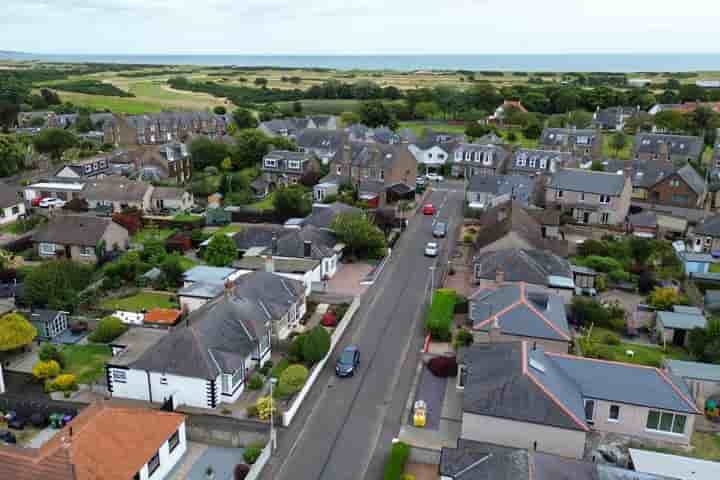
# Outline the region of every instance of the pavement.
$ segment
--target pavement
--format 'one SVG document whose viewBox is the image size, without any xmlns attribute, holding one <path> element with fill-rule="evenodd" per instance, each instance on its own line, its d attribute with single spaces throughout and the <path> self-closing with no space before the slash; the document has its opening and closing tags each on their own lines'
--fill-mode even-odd
<svg viewBox="0 0 720 480">
<path fill-rule="evenodd" d="M 421 352 L 423 341 L 422 315 L 427 301 L 431 283 L 438 284 L 440 279 L 437 271 L 432 282 L 430 267 L 447 266 L 448 246 L 455 244 L 457 227 L 462 219 L 462 183 L 440 185 L 443 190 L 432 192 L 426 200 L 439 208 L 438 219 L 450 223 L 449 237 L 441 242 L 440 258 L 428 258 L 423 255 L 425 244 L 432 239 L 432 227 L 436 219 L 430 216 L 416 215 L 394 249 L 392 258 L 374 285 L 363 295 L 361 307 L 336 351 L 341 351 L 347 344 L 359 345 L 363 360 L 357 375 L 347 379 L 336 379 L 331 368 L 325 368 L 303 405 L 293 424 L 279 432 L 277 449 L 268 467 L 264 469 L 262 478 L 304 480 L 381 478 L 385 460 L 393 439 L 399 430 Z"/>
</svg>

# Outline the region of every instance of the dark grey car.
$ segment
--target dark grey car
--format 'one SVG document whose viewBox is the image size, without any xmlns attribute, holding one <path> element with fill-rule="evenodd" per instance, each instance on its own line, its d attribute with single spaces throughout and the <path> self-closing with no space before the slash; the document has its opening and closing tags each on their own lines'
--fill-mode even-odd
<svg viewBox="0 0 720 480">
<path fill-rule="evenodd" d="M 439 222 L 434 225 L 433 230 L 433 236 L 437 238 L 443 238 L 446 236 L 447 232 L 447 224 L 442 222 Z"/>
<path fill-rule="evenodd" d="M 345 348 L 338 359 L 336 365 L 336 376 L 342 377 L 353 376 L 357 367 L 360 362 L 360 353 L 358 347 L 354 345 L 352 345 Z"/>
</svg>

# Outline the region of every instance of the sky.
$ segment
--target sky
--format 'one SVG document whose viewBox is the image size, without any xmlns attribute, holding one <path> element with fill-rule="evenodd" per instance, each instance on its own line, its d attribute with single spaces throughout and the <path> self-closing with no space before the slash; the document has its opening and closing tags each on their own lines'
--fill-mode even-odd
<svg viewBox="0 0 720 480">
<path fill-rule="evenodd" d="M 38 53 L 119 54 L 365 54 L 406 54 L 579 53 L 669 53 L 684 52 L 703 53 L 720 52 L 716 41 L 720 14 L 720 0 L 507 0 L 218 0 L 0 0 L 0 49 Z"/>
</svg>

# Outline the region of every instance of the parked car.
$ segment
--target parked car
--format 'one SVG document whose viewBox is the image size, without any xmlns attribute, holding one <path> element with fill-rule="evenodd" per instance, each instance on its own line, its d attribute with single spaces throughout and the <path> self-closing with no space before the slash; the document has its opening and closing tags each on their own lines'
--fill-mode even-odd
<svg viewBox="0 0 720 480">
<path fill-rule="evenodd" d="M 444 177 L 438 174 L 434 173 L 428 173 L 426 176 L 426 177 L 428 181 L 432 181 L 439 182 L 444 181 Z"/>
<path fill-rule="evenodd" d="M 416 185 L 425 185 L 426 181 L 425 177 L 421 176 L 418 176 L 416 179 Z"/>
<path fill-rule="evenodd" d="M 425 256 L 432 257 L 437 257 L 439 250 L 439 248 L 438 243 L 434 242 L 429 242 L 426 244 L 425 251 Z"/>
<path fill-rule="evenodd" d="M 354 345 L 352 345 L 345 348 L 338 359 L 336 365 L 336 375 L 339 377 L 353 376 L 360 362 L 360 353 L 358 347 Z"/>
<path fill-rule="evenodd" d="M 433 236 L 437 238 L 443 238 L 446 236 L 447 232 L 447 224 L 442 222 L 437 222 L 433 228 Z"/>
<path fill-rule="evenodd" d="M 31 203 L 31 206 L 34 207 L 39 207 L 41 202 L 47 198 L 47 197 L 40 196 L 35 198 L 34 198 Z"/>
<path fill-rule="evenodd" d="M 51 198 L 46 198 L 42 200 L 38 205 L 42 208 L 59 208 L 63 207 L 66 203 L 65 201 L 58 198 L 49 197 Z"/>
<path fill-rule="evenodd" d="M 437 212 L 436 211 L 435 207 L 431 204 L 425 204 L 422 211 L 424 215 L 433 215 Z"/>
</svg>

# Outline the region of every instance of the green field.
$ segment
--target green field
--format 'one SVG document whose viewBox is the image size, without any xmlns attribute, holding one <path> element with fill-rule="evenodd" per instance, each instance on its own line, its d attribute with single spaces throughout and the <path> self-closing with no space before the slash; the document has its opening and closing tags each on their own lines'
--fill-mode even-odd
<svg viewBox="0 0 720 480">
<path fill-rule="evenodd" d="M 168 294 L 142 292 L 135 295 L 123 298 L 113 298 L 102 301 L 100 305 L 102 309 L 111 310 L 117 310 L 133 312 L 140 312 L 149 310 L 155 308 L 162 308 L 169 309 L 178 307 L 172 295 Z"/>
</svg>

